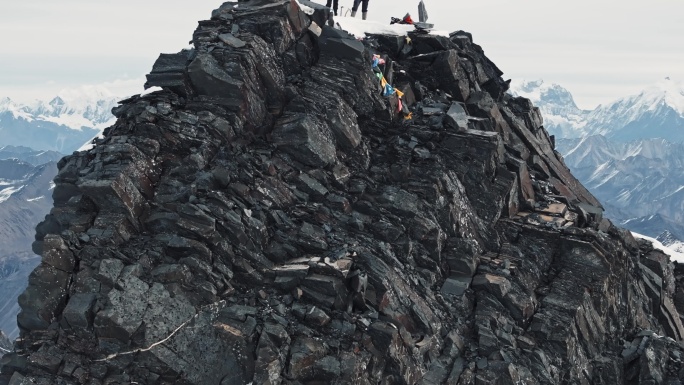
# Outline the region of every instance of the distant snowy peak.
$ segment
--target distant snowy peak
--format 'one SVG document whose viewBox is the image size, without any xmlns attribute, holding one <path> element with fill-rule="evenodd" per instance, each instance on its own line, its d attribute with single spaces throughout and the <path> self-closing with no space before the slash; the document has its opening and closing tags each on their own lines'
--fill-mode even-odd
<svg viewBox="0 0 684 385">
<path fill-rule="evenodd" d="M 659 235 L 659 236 L 655 238 L 665 246 L 676 252 L 684 254 L 684 242 L 676 237 L 676 236 L 666 229 L 664 232 Z"/>
<path fill-rule="evenodd" d="M 664 105 L 669 106 L 682 116 L 684 116 L 684 83 L 671 80 L 668 76 L 665 79 L 646 89 L 640 93 L 637 97 L 643 105 L 647 105 L 652 111 Z"/>
<path fill-rule="evenodd" d="M 647 88 L 638 94 L 625 97 L 605 106 L 599 106 L 596 111 L 614 110 L 622 108 L 627 110 L 631 113 L 629 118 L 633 119 L 639 114 L 649 111 L 655 112 L 664 108 L 669 108 L 673 110 L 681 116 L 684 116 L 684 83 L 676 82 L 667 78 Z"/>
<path fill-rule="evenodd" d="M 30 122 L 31 121 L 35 120 L 33 115 L 26 111 L 26 106 L 17 103 L 7 97 L 0 99 L 0 114 L 5 113 L 9 113 L 15 119 L 22 119 Z"/>
<path fill-rule="evenodd" d="M 15 119 L 22 119 L 28 121 L 46 121 L 65 126 L 75 130 L 80 130 L 84 127 L 92 128 L 100 130 L 114 123 L 115 119 L 110 110 L 116 106 L 122 96 L 116 96 L 107 90 L 100 87 L 90 86 L 85 86 L 77 89 L 63 90 L 55 97 L 49 101 L 37 100 L 30 103 L 20 104 L 7 97 L 0 99 L 0 113 L 10 112 Z"/>
<path fill-rule="evenodd" d="M 578 111 L 582 111 L 577 107 L 572 95 L 568 90 L 557 84 L 553 83 L 545 83 L 542 79 L 531 81 L 523 80 L 519 82 L 513 82 L 510 87 L 516 95 L 525 97 L 537 104 L 552 105 Z"/>
<path fill-rule="evenodd" d="M 0 110 L 2 109 L 6 109 L 12 102 L 12 100 L 8 97 L 2 97 L 4 98 L 0 98 Z"/>
<path fill-rule="evenodd" d="M 113 95 L 105 91 L 83 87 L 81 89 L 64 91 L 48 100 L 36 100 L 29 103 L 20 103 L 9 98 L 0 98 L 0 146 L 25 146 L 35 148 L 39 150 L 49 150 L 67 154 L 71 153 L 115 123 L 116 119 L 111 112 L 112 108 L 118 105 L 118 101 L 125 98 Z"/>
<path fill-rule="evenodd" d="M 662 138 L 677 142 L 684 141 L 684 83 L 665 78 L 636 94 L 618 99 L 611 103 L 599 106 L 593 111 L 582 110 L 578 108 L 570 92 L 559 85 L 546 83 L 542 80 L 513 82 L 511 89 L 513 95 L 529 98 L 541 109 L 546 129 L 552 134 L 562 138 L 578 138 L 595 135 L 602 135 L 612 140 L 627 141 L 643 139 Z"/>
<path fill-rule="evenodd" d="M 584 128 L 589 111 L 585 111 L 578 108 L 571 93 L 560 85 L 552 83 L 546 83 L 542 80 L 529 81 L 523 80 L 511 82 L 511 93 L 516 96 L 521 96 L 529 99 L 541 110 L 544 120 L 544 126 L 550 134 L 562 137 L 569 137 L 571 138 L 584 136 Z"/>
<path fill-rule="evenodd" d="M 638 94 L 619 99 L 607 105 L 601 105 L 588 116 L 588 122 L 586 127 L 588 135 L 600 134 L 622 140 L 628 140 L 655 137 L 667 138 L 675 140 L 684 139 L 684 84 L 667 78 L 647 88 Z"/>
</svg>

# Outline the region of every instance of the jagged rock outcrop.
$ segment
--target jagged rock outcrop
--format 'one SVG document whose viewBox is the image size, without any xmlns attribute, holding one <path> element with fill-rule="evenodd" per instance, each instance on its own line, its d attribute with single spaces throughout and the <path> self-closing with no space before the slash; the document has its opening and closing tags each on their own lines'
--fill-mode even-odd
<svg viewBox="0 0 684 385">
<path fill-rule="evenodd" d="M 410 37 L 371 36 L 363 42 L 327 25 L 328 9 L 305 1 L 313 14 L 304 14 L 296 1 L 263 0 L 224 4 L 193 33 L 194 49 L 160 57 L 147 81 L 165 90 L 124 100 L 114 111 L 118 119 L 93 149 L 64 158 L 59 164 L 52 212 L 38 228 L 35 249 L 44 257 L 20 300 L 22 311 L 18 318 L 22 333 L 15 352 L 2 358 L 2 380 L 12 384 L 580 384 L 651 384 L 682 379 L 680 342 L 684 332 L 672 295 L 678 290 L 667 256 L 635 241 L 630 234 L 602 218 L 600 203 L 571 175 L 554 149 L 537 109 L 526 99 L 510 97 L 500 72 L 466 32 L 457 32 L 448 37 L 417 34 Z M 415 117 L 404 121 L 396 94 L 385 99 L 370 66 L 372 52 L 385 55 L 385 78 L 401 90 Z"/>
</svg>

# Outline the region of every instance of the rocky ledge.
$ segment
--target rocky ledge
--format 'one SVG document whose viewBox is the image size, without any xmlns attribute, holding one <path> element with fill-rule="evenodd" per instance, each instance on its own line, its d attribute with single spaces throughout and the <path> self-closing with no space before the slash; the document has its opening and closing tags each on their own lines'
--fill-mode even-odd
<svg viewBox="0 0 684 385">
<path fill-rule="evenodd" d="M 34 249 L 44 257 L 21 298 L 20 337 L 13 352 L 2 357 L 0 384 L 675 384 L 684 379 L 681 319 L 681 290 L 668 257 L 602 218 L 600 203 L 569 173 L 542 124 L 539 112 L 527 99 L 510 97 L 501 72 L 464 31 L 449 35 L 370 36 L 362 42 L 330 26 L 326 7 L 303 1 L 308 13 L 295 1 L 262 0 L 221 5 L 193 34 L 194 49 L 159 56 L 146 84 L 164 89 L 126 100 L 113 110 L 118 119 L 93 149 L 61 159 L 54 194 L 54 209 L 38 227 Z M 381 77 L 402 92 L 385 95 L 371 64 L 375 53 L 382 57 Z"/>
</svg>

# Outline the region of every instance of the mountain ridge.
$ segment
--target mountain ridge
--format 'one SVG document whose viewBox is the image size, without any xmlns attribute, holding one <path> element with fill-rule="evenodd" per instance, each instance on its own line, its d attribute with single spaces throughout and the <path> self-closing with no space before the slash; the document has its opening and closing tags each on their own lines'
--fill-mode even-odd
<svg viewBox="0 0 684 385">
<path fill-rule="evenodd" d="M 5 146 L 0 148 L 0 160 L 14 159 L 31 164 L 31 165 L 36 166 L 47 163 L 52 161 L 57 162 L 65 155 L 55 151 L 39 151 L 23 146 Z"/>
<path fill-rule="evenodd" d="M 8 95 L 0 99 L 0 113 L 9 112 L 16 118 L 23 118 L 27 120 L 41 120 L 59 124 L 74 130 L 81 130 L 83 126 L 102 130 L 114 123 L 115 119 L 111 112 L 111 108 L 115 107 L 118 101 L 125 97 L 115 95 L 105 87 L 84 86 L 76 89 L 63 90 L 49 100 L 36 100 L 29 102 L 20 103 L 13 101 Z"/>
</svg>

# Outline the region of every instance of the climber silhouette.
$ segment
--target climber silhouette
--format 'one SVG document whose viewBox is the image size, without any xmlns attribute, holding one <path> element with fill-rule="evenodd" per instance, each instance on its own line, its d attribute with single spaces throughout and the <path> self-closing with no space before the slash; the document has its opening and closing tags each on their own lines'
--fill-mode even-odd
<svg viewBox="0 0 684 385">
<path fill-rule="evenodd" d="M 332 8 L 335 16 L 339 15 L 338 14 L 338 0 L 327 0 L 326 6 L 330 8 L 332 4 Z"/>
<path fill-rule="evenodd" d="M 354 3 L 352 8 L 351 17 L 355 17 L 359 6 L 362 2 L 363 5 L 362 8 L 362 19 L 365 20 L 367 19 L 368 7 L 369 0 L 354 0 Z"/>
</svg>

